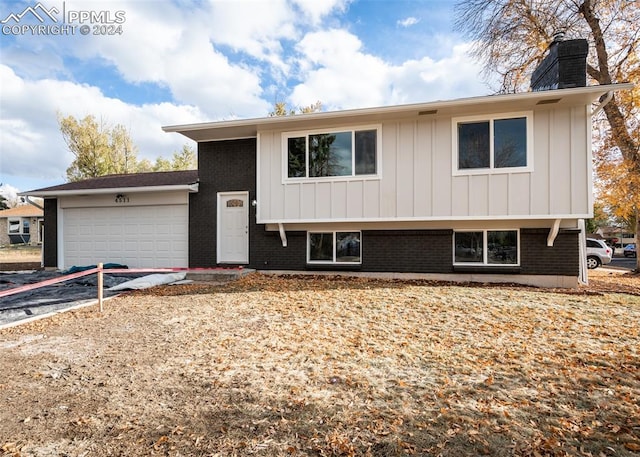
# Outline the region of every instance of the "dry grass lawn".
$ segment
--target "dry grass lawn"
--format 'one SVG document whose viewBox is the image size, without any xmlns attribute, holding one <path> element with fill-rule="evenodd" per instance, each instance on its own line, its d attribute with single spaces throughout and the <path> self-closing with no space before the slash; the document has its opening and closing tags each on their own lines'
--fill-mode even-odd
<svg viewBox="0 0 640 457">
<path fill-rule="evenodd" d="M 34 262 L 39 262 L 41 258 L 41 246 L 10 245 L 0 248 L 0 263 L 11 263 Z"/>
<path fill-rule="evenodd" d="M 523 287 L 471 287 L 434 283 L 311 277 L 268 277 L 256 274 L 225 286 L 201 285 L 162 287 L 109 300 L 100 316 L 94 306 L 0 332 L 0 454 L 7 456 L 389 456 L 412 455 L 473 456 L 631 456 L 640 453 L 640 295 L 637 277 L 601 277 L 605 289 L 621 284 L 627 293 L 599 292 L 592 287 L 569 294 Z"/>
</svg>

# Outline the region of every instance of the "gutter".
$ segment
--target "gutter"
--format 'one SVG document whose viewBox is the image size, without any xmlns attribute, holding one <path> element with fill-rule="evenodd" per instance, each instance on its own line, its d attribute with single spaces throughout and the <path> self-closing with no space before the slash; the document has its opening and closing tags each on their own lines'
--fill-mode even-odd
<svg viewBox="0 0 640 457">
<path fill-rule="evenodd" d="M 51 197 L 55 197 L 81 195 L 94 195 L 118 193 L 133 193 L 150 192 L 173 191 L 177 191 L 184 190 L 190 193 L 197 193 L 199 188 L 199 183 L 192 183 L 192 184 L 157 186 L 133 187 L 121 187 L 82 189 L 64 190 L 36 191 L 25 193 L 19 193 L 18 195 L 24 196 Z"/>
</svg>

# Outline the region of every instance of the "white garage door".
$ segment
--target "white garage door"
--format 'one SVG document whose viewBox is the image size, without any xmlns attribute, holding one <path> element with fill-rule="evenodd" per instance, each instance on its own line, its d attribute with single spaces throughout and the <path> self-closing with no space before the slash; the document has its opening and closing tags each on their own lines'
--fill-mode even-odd
<svg viewBox="0 0 640 457">
<path fill-rule="evenodd" d="M 164 205 L 162 206 L 136 206 L 97 208 L 69 208 L 63 210 L 63 229 L 64 263 L 65 267 L 91 265 L 101 263 L 115 263 L 127 265 L 131 268 L 170 267 L 188 267 L 188 205 Z"/>
</svg>

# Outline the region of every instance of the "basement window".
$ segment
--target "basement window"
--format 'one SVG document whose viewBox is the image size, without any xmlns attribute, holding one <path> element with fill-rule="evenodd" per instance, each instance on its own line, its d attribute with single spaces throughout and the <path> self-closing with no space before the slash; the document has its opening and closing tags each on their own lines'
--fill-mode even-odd
<svg viewBox="0 0 640 457">
<path fill-rule="evenodd" d="M 519 230 L 476 230 L 474 231 L 458 231 L 454 232 L 454 251 L 453 255 L 454 259 L 454 264 L 461 265 L 519 265 Z"/>
<path fill-rule="evenodd" d="M 341 264 L 361 264 L 361 232 L 358 231 L 354 232 L 308 232 L 308 252 L 307 259 L 308 263 Z"/>
</svg>

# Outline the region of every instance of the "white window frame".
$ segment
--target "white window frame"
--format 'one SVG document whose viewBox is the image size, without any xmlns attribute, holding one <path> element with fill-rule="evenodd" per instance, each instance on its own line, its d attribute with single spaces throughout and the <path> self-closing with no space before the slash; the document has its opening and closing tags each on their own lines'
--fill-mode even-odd
<svg viewBox="0 0 640 457">
<path fill-rule="evenodd" d="M 493 228 L 489 229 L 468 229 L 454 230 L 452 238 L 452 261 L 454 266 L 480 266 L 492 268 L 499 267 L 520 267 L 520 262 L 521 250 L 520 248 L 521 244 L 520 229 L 516 228 Z M 515 231 L 517 238 L 516 248 L 517 248 L 517 263 L 488 263 L 488 232 L 497 232 L 504 231 Z M 456 233 L 468 233 L 472 232 L 483 232 L 483 262 L 456 262 L 456 252 L 455 254 L 456 246 Z"/>
<path fill-rule="evenodd" d="M 478 115 L 452 118 L 452 170 L 453 176 L 476 175 L 513 173 L 534 172 L 533 158 L 534 156 L 533 111 L 521 111 L 519 112 L 513 112 L 488 115 Z M 494 121 L 507 119 L 522 118 L 526 118 L 526 157 L 527 165 L 523 167 L 512 167 L 494 168 Z M 458 124 L 463 123 L 479 122 L 484 121 L 489 122 L 489 126 L 490 164 L 488 168 L 459 169 L 458 130 Z"/>
<path fill-rule="evenodd" d="M 307 232 L 306 248 L 307 252 L 306 258 L 307 264 L 339 265 L 362 265 L 362 231 L 358 230 L 313 230 Z M 338 262 L 336 259 L 336 241 L 337 233 L 359 233 L 360 249 L 360 260 L 357 262 Z M 327 260 L 310 260 L 310 238 L 312 234 L 332 234 L 333 240 L 333 257 L 331 261 Z"/>
<path fill-rule="evenodd" d="M 342 127 L 283 132 L 281 135 L 282 147 L 282 182 L 286 183 L 340 181 L 357 181 L 381 179 L 382 175 L 381 165 L 382 163 L 382 124 L 373 124 L 371 125 L 359 125 L 355 126 L 351 125 Z M 308 173 L 309 161 L 309 135 L 322 134 L 341 133 L 343 132 L 351 132 L 352 138 L 352 174 L 339 176 L 311 177 L 307 176 L 303 177 L 288 177 L 288 138 L 306 137 L 305 160 L 306 168 L 305 172 Z M 376 130 L 376 174 L 355 175 L 355 131 Z"/>
<path fill-rule="evenodd" d="M 7 233 L 10 235 L 22 235 L 23 233 L 23 219 L 21 218 L 8 218 L 7 221 Z M 18 231 L 16 232 L 12 232 L 11 229 L 12 222 L 13 222 L 15 226 L 17 223 L 18 227 Z"/>
</svg>

